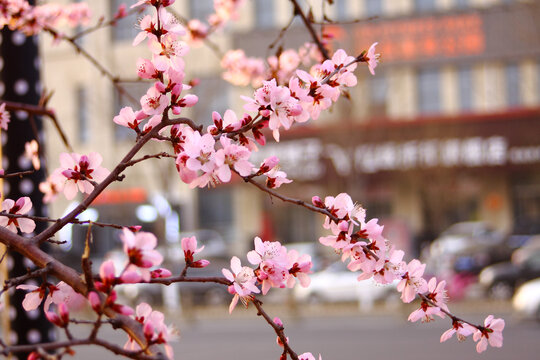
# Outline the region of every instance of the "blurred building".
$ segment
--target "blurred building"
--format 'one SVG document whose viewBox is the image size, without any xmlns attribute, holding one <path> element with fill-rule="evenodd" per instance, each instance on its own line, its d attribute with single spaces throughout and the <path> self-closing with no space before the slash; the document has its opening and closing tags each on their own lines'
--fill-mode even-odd
<svg viewBox="0 0 540 360">
<path fill-rule="evenodd" d="M 540 233 L 540 27 L 540 6 L 537 1 L 499 0 L 335 0 L 334 6 L 315 4 L 313 11 L 346 25 L 326 26 L 343 48 L 359 53 L 377 40 L 382 57 L 375 77 L 362 66 L 356 71 L 360 85 L 349 93 L 352 101 L 341 99 L 327 116 L 282 134 L 280 145 L 268 145 L 256 157 L 262 159 L 272 151 L 281 159 L 283 169 L 296 181 L 279 190 L 286 194 L 308 200 L 314 195 L 324 196 L 347 192 L 367 208 L 368 217 L 378 217 L 386 226 L 387 236 L 405 248 L 417 249 L 420 241 L 429 240 L 457 221 L 484 220 L 501 231 L 517 233 Z M 127 170 L 127 178 L 101 196 L 96 206 L 100 217 L 129 225 L 148 219 L 148 228 L 158 232 L 163 240 L 178 241 L 178 230 L 211 229 L 217 231 L 235 253 L 249 248 L 255 235 L 287 242 L 317 241 L 323 219 L 298 207 L 288 206 L 242 183 L 190 191 L 180 183 L 171 160 L 164 159 Z M 112 118 L 127 102 L 99 72 L 64 43 L 56 47 L 43 46 L 45 63 L 45 86 L 56 91 L 52 103 L 77 152 L 83 153 L 98 148 L 105 157 L 105 166 L 111 168 L 132 145 L 133 136 L 113 123 Z M 271 56 L 268 46 L 290 19 L 291 6 L 288 0 L 255 0 L 246 3 L 238 22 L 231 25 L 229 31 L 212 39 L 223 50 L 240 47 L 249 55 Z M 99 30 L 81 41 L 81 45 L 121 79 L 137 100 L 146 90 L 147 84 L 133 81 L 136 58 L 149 54 L 145 46 L 131 47 L 131 40 L 136 33 L 132 18 L 119 21 L 117 28 Z M 191 50 L 186 59 L 188 75 L 201 81 L 194 91 L 203 100 L 186 115 L 208 125 L 211 111 L 232 108 L 241 113 L 240 94 L 251 94 L 251 90 L 237 89 L 220 79 L 219 56 L 205 46 Z M 178 14 L 203 19 L 212 12 L 212 0 L 176 1 L 175 10 Z M 311 38 L 296 19 L 280 46 L 293 49 Z M 95 14 L 112 14 L 122 1 L 94 1 L 90 4 Z M 50 146 L 51 168 L 62 147 Z M 54 144 L 55 134 L 51 130 L 49 143 Z M 148 153 L 161 151 L 158 143 Z"/>
</svg>

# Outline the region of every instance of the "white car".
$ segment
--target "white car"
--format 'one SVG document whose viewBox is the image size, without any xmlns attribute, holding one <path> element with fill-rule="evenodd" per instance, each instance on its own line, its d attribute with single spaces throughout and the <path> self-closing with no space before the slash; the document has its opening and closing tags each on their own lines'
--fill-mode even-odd
<svg viewBox="0 0 540 360">
<path fill-rule="evenodd" d="M 389 299 L 395 300 L 397 298 L 396 283 L 385 285 L 378 284 L 372 279 L 358 281 L 359 272 L 352 272 L 348 270 L 345 263 L 341 262 L 335 262 L 322 271 L 314 273 L 310 275 L 311 281 L 310 286 L 306 288 L 297 285 L 294 290 L 295 297 L 298 301 L 315 303 L 322 302 L 348 302 L 357 301 L 361 311 L 371 310 L 376 300 Z"/>
<path fill-rule="evenodd" d="M 529 281 L 520 286 L 516 292 L 513 298 L 513 308 L 518 312 L 530 318 L 536 318 L 536 320 L 540 321 L 540 278 Z"/>
</svg>

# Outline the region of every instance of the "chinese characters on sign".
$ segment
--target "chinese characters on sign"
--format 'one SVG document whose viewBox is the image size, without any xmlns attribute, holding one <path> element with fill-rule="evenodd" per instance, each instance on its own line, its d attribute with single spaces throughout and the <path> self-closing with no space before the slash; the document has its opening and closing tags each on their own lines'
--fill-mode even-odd
<svg viewBox="0 0 540 360">
<path fill-rule="evenodd" d="M 259 152 L 257 156 L 262 161 L 267 153 L 276 153 L 290 177 L 296 180 L 315 180 L 323 176 L 326 171 L 325 164 L 330 163 L 339 176 L 350 176 L 353 172 L 368 174 L 383 171 L 400 171 L 441 167 L 471 167 L 517 165 L 540 163 L 540 145 L 526 146 L 510 146 L 507 138 L 500 135 L 485 137 L 478 136 L 461 138 L 411 140 L 407 141 L 390 141 L 379 143 L 362 144 L 354 147 L 346 147 L 333 143 L 325 143 L 321 140 L 316 138 L 309 138 L 284 142 Z"/>
</svg>

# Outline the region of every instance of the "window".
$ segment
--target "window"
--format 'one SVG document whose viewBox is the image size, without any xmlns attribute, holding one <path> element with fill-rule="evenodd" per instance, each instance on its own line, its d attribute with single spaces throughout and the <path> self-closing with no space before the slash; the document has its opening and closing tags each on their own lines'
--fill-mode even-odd
<svg viewBox="0 0 540 360">
<path fill-rule="evenodd" d="M 373 17 L 382 15 L 382 1 L 384 0 L 365 0 L 366 13 L 367 17 Z"/>
<path fill-rule="evenodd" d="M 268 0 L 256 0 L 254 3 L 255 7 L 255 11 L 256 27 L 261 28 L 269 28 L 274 27 L 275 23 L 274 14 L 275 16 L 274 7 L 274 1 Z"/>
<path fill-rule="evenodd" d="M 139 30 L 137 26 L 140 15 L 132 14 L 117 21 L 115 26 L 111 27 L 111 35 L 113 41 L 132 41 L 135 37 L 138 34 Z M 110 2 L 111 6 L 110 12 L 112 17 L 116 13 L 118 9 L 121 4 L 125 4 L 129 12 L 130 6 L 134 4 L 137 0 L 113 0 Z"/>
<path fill-rule="evenodd" d="M 337 0 L 334 2 L 335 20 L 337 21 L 341 21 L 346 20 L 350 17 L 350 13 L 348 10 L 348 4 L 347 0 Z"/>
<path fill-rule="evenodd" d="M 436 113 L 440 111 L 441 104 L 440 85 L 440 75 L 438 70 L 428 69 L 419 71 L 418 76 L 418 96 L 419 112 L 423 114 Z"/>
<path fill-rule="evenodd" d="M 120 84 L 126 91 L 130 96 L 138 100 L 146 93 L 148 88 L 150 87 L 150 83 L 140 82 L 134 82 L 130 83 L 126 82 Z M 118 115 L 121 109 L 126 106 L 137 107 L 137 105 L 132 102 L 128 96 L 120 94 L 116 88 L 114 89 L 115 93 L 114 116 Z M 115 139 L 121 141 L 134 139 L 135 133 L 132 129 L 122 126 L 113 123 L 115 127 L 114 136 L 115 134 Z"/>
<path fill-rule="evenodd" d="M 212 124 L 212 112 L 215 111 L 219 112 L 222 116 L 229 106 L 229 95 L 230 85 L 220 78 L 208 78 L 204 79 L 201 79 L 200 83 L 189 92 L 198 96 L 199 100 L 196 106 L 193 107 L 194 115 L 194 120 L 197 124 L 201 124 L 205 126 Z M 242 113 L 237 113 L 238 117 L 242 116 Z"/>
<path fill-rule="evenodd" d="M 505 69 L 506 87 L 506 93 L 507 105 L 510 107 L 515 107 L 520 105 L 521 103 L 520 89 L 519 68 L 517 64 L 508 64 Z"/>
<path fill-rule="evenodd" d="M 200 229 L 208 229 L 216 231 L 221 235 L 226 242 L 233 241 L 234 233 L 232 197 L 231 187 L 219 187 L 217 188 L 202 188 L 198 190 L 198 224 Z"/>
<path fill-rule="evenodd" d="M 459 9 L 463 9 L 469 7 L 469 1 L 471 0 L 454 0 L 454 6 Z"/>
<path fill-rule="evenodd" d="M 276 206 L 273 204 L 270 208 L 270 214 L 273 233 L 277 240 L 284 244 L 302 242 L 309 242 L 317 238 L 317 218 L 313 212 L 307 212 L 297 206 L 287 204 L 285 205 Z"/>
<path fill-rule="evenodd" d="M 418 12 L 430 12 L 435 10 L 436 8 L 435 4 L 435 0 L 414 0 L 415 8 Z"/>
<path fill-rule="evenodd" d="M 81 143 L 87 143 L 90 137 L 89 120 L 88 92 L 85 87 L 81 87 L 76 90 L 77 119 L 78 123 L 78 138 Z"/>
<path fill-rule="evenodd" d="M 369 111 L 371 116 L 380 116 L 386 114 L 387 96 L 387 92 L 388 86 L 387 79 L 385 75 L 379 72 L 376 76 L 369 77 L 369 91 L 368 91 L 370 98 Z"/>
<path fill-rule="evenodd" d="M 190 8 L 191 18 L 195 18 L 202 21 L 206 21 L 208 16 L 214 13 L 214 7 L 213 0 L 190 0 Z"/>
<path fill-rule="evenodd" d="M 468 111 L 472 110 L 473 100 L 472 102 L 473 94 L 472 69 L 468 66 L 463 66 L 458 69 L 457 73 L 458 77 L 458 88 L 459 106 L 461 111 Z"/>
</svg>

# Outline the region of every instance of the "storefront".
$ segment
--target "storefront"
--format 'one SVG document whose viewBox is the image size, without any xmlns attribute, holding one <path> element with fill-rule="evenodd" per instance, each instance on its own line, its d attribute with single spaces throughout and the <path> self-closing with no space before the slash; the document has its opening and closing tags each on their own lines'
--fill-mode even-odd
<svg viewBox="0 0 540 360">
<path fill-rule="evenodd" d="M 283 168 L 294 181 L 282 190 L 300 197 L 311 195 L 304 191 L 309 187 L 321 196 L 332 195 L 345 191 L 367 208 L 369 217 L 378 217 L 402 229 L 413 241 L 426 240 L 434 237 L 450 225 L 458 221 L 481 220 L 504 232 L 539 232 L 540 185 L 540 109 L 483 115 L 429 118 L 419 121 L 358 124 L 346 123 L 323 128 L 301 128 L 283 134 L 281 143 L 263 148 L 258 155 L 261 159 L 272 153 L 279 157 Z M 276 228 L 288 227 L 283 216 L 274 216 Z"/>
</svg>

